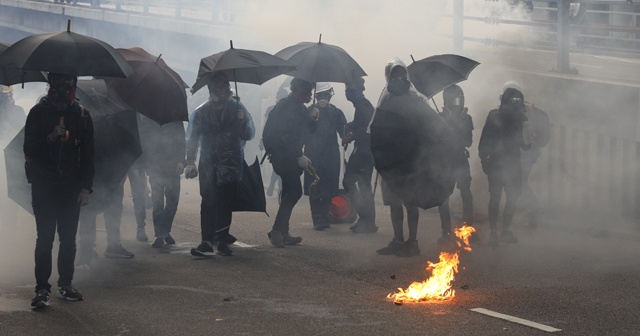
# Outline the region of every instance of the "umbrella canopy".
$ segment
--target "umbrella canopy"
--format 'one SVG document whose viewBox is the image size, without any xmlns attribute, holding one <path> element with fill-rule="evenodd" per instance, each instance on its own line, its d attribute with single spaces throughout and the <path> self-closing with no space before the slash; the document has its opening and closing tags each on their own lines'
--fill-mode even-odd
<svg viewBox="0 0 640 336">
<path fill-rule="evenodd" d="M 77 76 L 96 76 L 125 77 L 133 72 L 127 62 L 115 49 L 105 42 L 91 37 L 71 32 L 63 32 L 38 34 L 29 36 L 15 43 L 0 54 L 0 65 L 25 70 L 45 71 Z"/>
<path fill-rule="evenodd" d="M 116 49 L 128 62 L 133 69 L 133 74 L 125 78 L 104 78 L 109 86 L 115 89 L 116 93 L 130 106 L 135 110 L 162 125 L 171 122 L 188 120 L 187 94 L 185 89 L 189 87 L 175 71 L 170 68 L 160 56 L 155 56 L 140 48 Z"/>
<path fill-rule="evenodd" d="M 260 165 L 257 157 L 256 156 L 254 163 L 249 167 L 245 161 L 244 164 L 242 179 L 238 183 L 238 191 L 233 202 L 232 203 L 231 210 L 235 212 L 243 211 L 260 212 L 266 212 L 266 200 L 264 191 L 264 187 L 261 175 Z"/>
<path fill-rule="evenodd" d="M 410 79 L 417 90 L 429 98 L 431 98 L 439 92 L 443 90 L 447 87 L 467 79 L 472 70 L 480 63 L 468 58 L 459 55 L 451 54 L 442 54 L 428 57 L 414 62 L 407 67 Z"/>
<path fill-rule="evenodd" d="M 138 130 L 136 112 L 117 96 L 113 89 L 108 86 L 103 80 L 79 80 L 78 84 L 77 95 L 82 105 L 90 111 L 94 127 L 94 149 L 95 171 L 93 191 L 91 198 L 91 207 L 95 209 L 102 209 L 114 192 L 124 181 L 128 171 L 133 163 L 142 153 Z"/>
<path fill-rule="evenodd" d="M 190 91 L 194 93 L 206 85 L 208 80 L 215 73 L 224 73 L 229 81 L 254 84 L 260 85 L 273 78 L 279 75 L 290 72 L 296 69 L 295 65 L 280 58 L 262 51 L 241 49 L 234 49 L 231 41 L 231 48 L 227 50 L 201 59 L 196 82 Z"/>
<path fill-rule="evenodd" d="M 320 42 L 302 42 L 297 44 L 283 49 L 274 55 L 284 59 L 297 66 L 297 70 L 293 71 L 288 75 L 303 79 L 309 82 L 335 82 L 348 83 L 358 77 L 366 76 L 365 72 L 353 58 L 343 49 L 337 46 Z"/>
<path fill-rule="evenodd" d="M 21 83 L 32 82 L 47 82 L 47 78 L 39 71 L 27 71 L 21 70 L 15 67 L 0 65 L 0 84 L 4 85 L 9 86 Z M 8 48 L 9 48 L 10 44 L 2 43 L 0 41 L 0 55 Z"/>
</svg>

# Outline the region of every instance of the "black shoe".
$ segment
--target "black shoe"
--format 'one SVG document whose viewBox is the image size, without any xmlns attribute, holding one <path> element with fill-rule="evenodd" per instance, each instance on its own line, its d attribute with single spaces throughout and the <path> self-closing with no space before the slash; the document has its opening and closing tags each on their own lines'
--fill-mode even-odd
<svg viewBox="0 0 640 336">
<path fill-rule="evenodd" d="M 301 243 L 302 239 L 301 237 L 290 236 L 288 233 L 284 233 L 286 234 L 282 234 L 284 244 L 287 245 L 297 245 L 297 244 Z"/>
<path fill-rule="evenodd" d="M 401 257 L 409 257 L 416 256 L 420 254 L 420 251 L 417 240 L 409 240 L 404 242 L 399 250 L 397 251 L 396 256 Z"/>
<path fill-rule="evenodd" d="M 225 242 L 227 245 L 231 245 L 234 244 L 237 240 L 238 239 L 234 236 L 230 234 L 227 234 L 227 239 L 226 237 Z"/>
<path fill-rule="evenodd" d="M 272 245 L 276 247 L 281 248 L 285 247 L 285 245 L 283 235 L 281 232 L 272 230 L 273 231 L 268 232 L 268 237 Z"/>
<path fill-rule="evenodd" d="M 169 234 L 164 238 L 164 242 L 169 245 L 175 245 L 176 243 L 176 242 L 173 237 L 172 238 Z"/>
<path fill-rule="evenodd" d="M 403 242 L 399 241 L 393 240 L 385 247 L 377 250 L 376 252 L 381 255 L 393 255 L 397 253 L 398 251 L 402 246 Z"/>
<path fill-rule="evenodd" d="M 108 245 L 104 254 L 105 257 L 110 258 L 118 258 L 129 259 L 134 258 L 135 255 L 127 250 L 125 248 L 118 244 L 119 245 Z"/>
<path fill-rule="evenodd" d="M 518 239 L 517 238 L 511 231 L 507 230 L 503 230 L 501 234 L 500 240 L 504 243 L 513 244 L 518 243 Z"/>
<path fill-rule="evenodd" d="M 83 299 L 83 295 L 78 292 L 73 286 L 74 285 L 64 285 L 66 286 L 62 286 L 58 287 L 57 293 L 57 297 L 68 301 L 82 301 Z"/>
<path fill-rule="evenodd" d="M 378 227 L 372 224 L 356 224 L 354 228 L 351 230 L 355 233 L 374 233 L 378 231 Z"/>
<path fill-rule="evenodd" d="M 139 241 L 143 242 L 147 242 L 148 240 L 148 238 L 144 229 L 139 229 L 137 230 L 136 239 Z"/>
<path fill-rule="evenodd" d="M 45 289 L 41 289 L 36 292 L 36 296 L 32 299 L 31 304 L 31 309 L 41 309 L 45 308 L 50 305 L 49 304 L 49 300 L 50 292 Z"/>
<path fill-rule="evenodd" d="M 207 241 L 202 241 L 200 245 L 196 248 L 191 249 L 191 255 L 195 257 L 212 257 L 215 255 L 214 252 L 213 247 L 211 243 Z"/>
<path fill-rule="evenodd" d="M 161 237 L 157 237 L 159 238 L 156 238 L 154 242 L 153 242 L 151 246 L 154 248 L 160 248 L 164 247 L 165 243 L 163 238 Z"/>
<path fill-rule="evenodd" d="M 219 242 L 217 246 L 217 254 L 221 255 L 222 256 L 231 256 L 233 255 L 233 251 L 229 248 L 227 244 L 223 242 Z"/>
</svg>

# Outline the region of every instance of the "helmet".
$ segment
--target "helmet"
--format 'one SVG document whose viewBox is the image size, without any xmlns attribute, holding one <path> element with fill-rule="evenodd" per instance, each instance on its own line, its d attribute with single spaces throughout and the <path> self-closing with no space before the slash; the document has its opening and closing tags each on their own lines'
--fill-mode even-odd
<svg viewBox="0 0 640 336">
<path fill-rule="evenodd" d="M 333 93 L 333 89 L 331 85 L 327 82 L 320 82 L 316 83 L 316 93 L 320 93 L 322 92 L 329 91 Z"/>
<path fill-rule="evenodd" d="M 523 89 L 521 85 L 517 82 L 514 80 L 510 80 L 504 83 L 501 93 L 502 92 L 509 88 L 515 89 L 521 92 L 523 91 Z"/>
</svg>

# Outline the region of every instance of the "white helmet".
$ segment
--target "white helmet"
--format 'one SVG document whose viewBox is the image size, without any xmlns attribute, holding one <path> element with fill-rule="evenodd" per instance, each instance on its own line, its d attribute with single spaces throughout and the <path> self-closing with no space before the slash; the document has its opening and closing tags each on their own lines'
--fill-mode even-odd
<svg viewBox="0 0 640 336">
<path fill-rule="evenodd" d="M 331 91 L 332 95 L 333 93 L 333 89 L 330 83 L 326 82 L 319 82 L 317 83 L 316 84 L 316 93 L 319 93 L 327 91 Z"/>
<path fill-rule="evenodd" d="M 501 93 L 503 93 L 506 89 L 511 88 L 515 89 L 521 92 L 523 92 L 523 88 L 522 87 L 519 83 L 514 80 L 510 80 L 506 82 L 505 82 L 502 89 Z"/>
</svg>

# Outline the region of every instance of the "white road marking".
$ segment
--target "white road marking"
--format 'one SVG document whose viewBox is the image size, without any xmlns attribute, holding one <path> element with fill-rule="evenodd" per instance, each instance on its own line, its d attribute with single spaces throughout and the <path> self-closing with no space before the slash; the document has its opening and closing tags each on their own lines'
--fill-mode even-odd
<svg viewBox="0 0 640 336">
<path fill-rule="evenodd" d="M 535 322 L 508 315 L 500 313 L 495 312 L 487 309 L 481 308 L 474 308 L 469 310 L 491 316 L 530 327 L 542 330 L 548 332 L 553 332 L 562 331 L 562 330 L 545 325 Z"/>
</svg>

